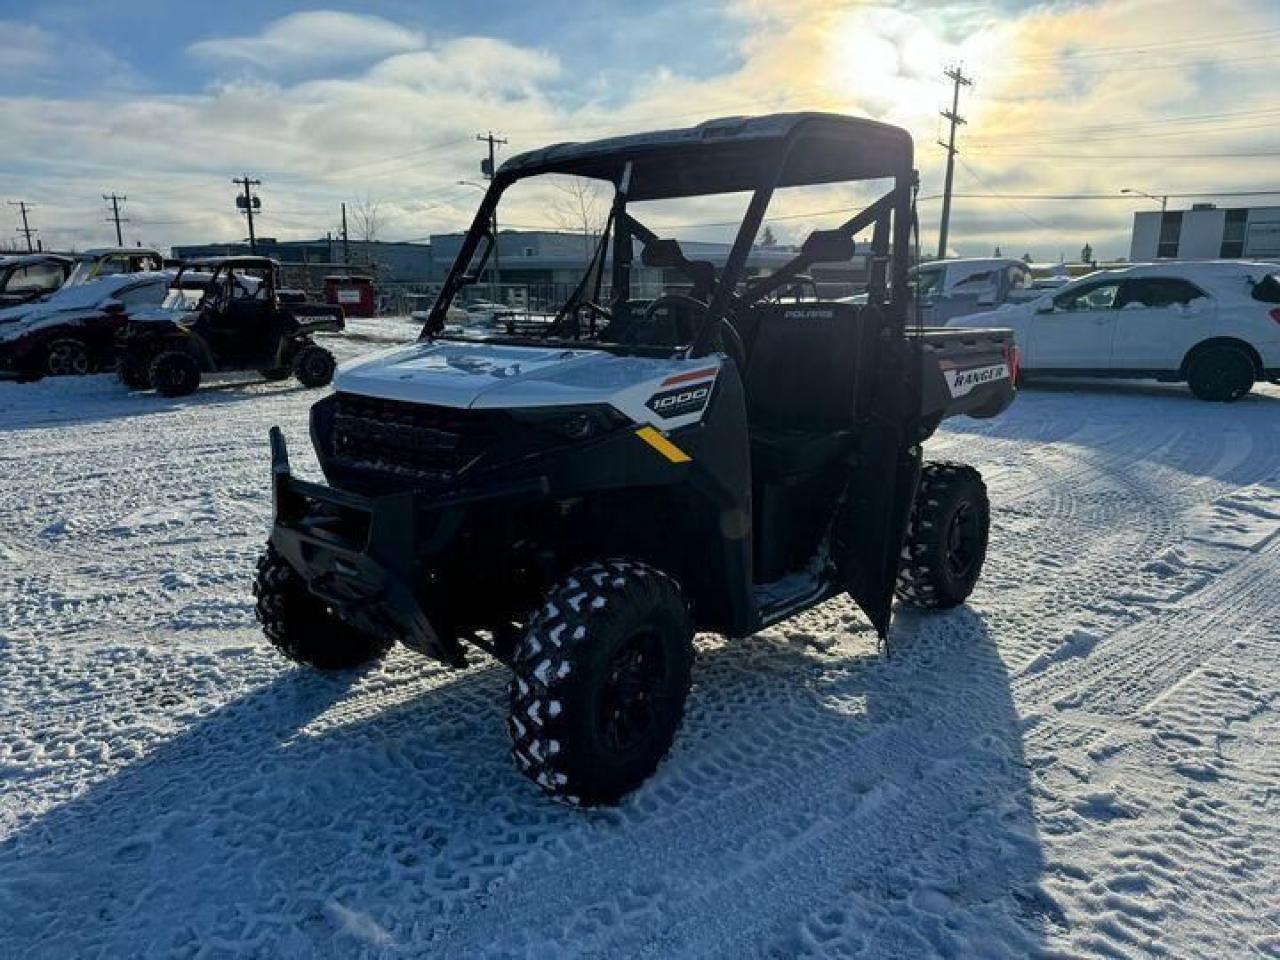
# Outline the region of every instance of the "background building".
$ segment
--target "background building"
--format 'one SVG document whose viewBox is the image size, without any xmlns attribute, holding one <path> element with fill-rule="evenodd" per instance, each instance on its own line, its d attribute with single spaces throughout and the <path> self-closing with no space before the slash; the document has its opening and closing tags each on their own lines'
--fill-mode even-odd
<svg viewBox="0 0 1280 960">
<path fill-rule="evenodd" d="M 1138 212 L 1134 216 L 1130 261 L 1141 262 L 1162 259 L 1280 259 L 1280 206 L 1241 208 L 1220 208 L 1212 204 L 1196 204 L 1189 210 Z"/>
<path fill-rule="evenodd" d="M 352 272 L 365 274 L 387 283 L 425 283 L 430 281 L 432 274 L 431 250 L 428 244 L 403 242 L 351 241 L 349 245 L 350 267 Z M 306 287 L 317 287 L 325 275 L 345 272 L 346 265 L 342 240 L 324 238 L 302 241 L 279 241 L 272 238 L 261 238 L 256 241 L 257 253 L 281 261 L 287 277 L 304 273 L 315 282 L 304 284 L 298 279 L 292 280 L 295 284 Z M 243 242 L 175 246 L 171 250 L 176 259 L 191 259 L 212 256 L 245 255 L 250 253 L 249 245 Z"/>
<path fill-rule="evenodd" d="M 257 240 L 257 253 L 281 261 L 284 285 L 303 289 L 318 297 L 323 291 L 325 278 L 334 275 L 361 275 L 371 277 L 379 294 L 379 310 L 401 314 L 428 306 L 449 270 L 464 240 L 464 233 L 431 235 L 429 243 L 387 242 L 350 242 L 350 263 L 344 262 L 341 240 L 278 241 L 269 237 Z M 520 307 L 544 308 L 562 303 L 576 286 L 595 251 L 599 237 L 570 232 L 503 230 L 480 282 L 464 294 L 466 300 L 492 300 Z M 866 280 L 866 257 L 858 254 L 849 263 L 816 265 L 811 272 L 823 297 L 845 296 L 859 291 Z M 688 280 L 678 271 L 643 266 L 638 244 L 631 283 L 632 295 L 640 299 L 688 286 Z M 761 246 L 752 249 L 747 259 L 747 276 L 770 272 L 797 255 L 795 247 Z M 249 254 L 247 242 L 174 246 L 171 254 L 178 259 Z M 718 269 L 724 267 L 732 247 L 729 242 L 680 241 L 688 259 L 709 261 Z M 604 286 L 607 291 L 610 276 L 606 270 Z"/>
</svg>

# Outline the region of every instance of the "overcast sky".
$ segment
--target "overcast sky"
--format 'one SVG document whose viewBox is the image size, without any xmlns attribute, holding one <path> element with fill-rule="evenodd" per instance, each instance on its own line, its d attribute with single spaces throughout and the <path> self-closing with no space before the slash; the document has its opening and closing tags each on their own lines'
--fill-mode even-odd
<svg viewBox="0 0 1280 960">
<path fill-rule="evenodd" d="M 34 202 L 33 220 L 47 246 L 93 246 L 115 241 L 100 194 L 126 193 L 126 241 L 153 244 L 235 240 L 245 235 L 230 179 L 246 172 L 263 180 L 260 235 L 306 239 L 336 228 L 341 200 L 376 199 L 387 213 L 383 239 L 419 238 L 464 226 L 479 194 L 457 180 L 479 177 L 477 132 L 491 129 L 511 141 L 503 155 L 557 141 L 692 123 L 715 116 L 803 109 L 832 110 L 900 123 L 915 135 L 924 199 L 941 192 L 943 159 L 938 111 L 950 99 L 943 68 L 960 62 L 976 83 L 964 91 L 951 250 L 966 255 L 1033 253 L 1037 259 L 1074 258 L 1087 241 L 1102 258 L 1126 255 L 1132 212 L 1155 207 L 1142 199 L 1062 202 L 1015 198 L 1027 194 L 1107 194 L 1129 186 L 1153 193 L 1277 189 L 1280 107 L 1273 52 L 1280 35 L 1280 2 L 1268 0 L 1101 0 L 1097 2 L 849 2 L 782 0 L 506 0 L 310 5 L 282 0 L 79 2 L 0 0 L 0 195 Z M 781 240 L 797 239 L 812 226 L 798 197 L 772 225 Z M 934 246 L 939 203 L 921 204 L 922 242 Z M 5 207 L 5 238 L 17 224 L 16 208 Z M 717 240 L 725 228 L 704 227 L 691 235 Z"/>
</svg>

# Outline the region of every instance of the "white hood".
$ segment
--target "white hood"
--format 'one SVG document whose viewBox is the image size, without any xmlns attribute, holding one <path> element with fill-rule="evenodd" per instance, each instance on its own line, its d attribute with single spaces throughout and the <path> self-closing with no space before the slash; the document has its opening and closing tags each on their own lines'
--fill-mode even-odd
<svg viewBox="0 0 1280 960">
<path fill-rule="evenodd" d="M 721 357 L 704 357 L 693 360 L 617 356 L 597 349 L 515 346 L 478 342 L 440 341 L 419 343 L 375 353 L 342 366 L 333 384 L 338 391 L 390 400 L 464 408 L 500 409 L 608 403 L 637 422 L 649 422 L 668 430 L 700 418 L 696 415 L 662 418 L 647 404 L 673 381 L 710 386 L 719 372 Z"/>
</svg>

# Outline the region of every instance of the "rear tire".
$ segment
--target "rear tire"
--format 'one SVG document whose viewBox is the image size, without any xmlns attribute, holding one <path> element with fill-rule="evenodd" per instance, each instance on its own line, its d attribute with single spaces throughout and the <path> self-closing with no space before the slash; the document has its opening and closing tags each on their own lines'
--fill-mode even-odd
<svg viewBox="0 0 1280 960">
<path fill-rule="evenodd" d="M 150 388 L 151 384 L 149 370 L 149 365 L 145 359 L 131 354 L 126 354 L 119 359 L 117 366 L 117 376 L 121 383 L 130 390 L 144 390 Z"/>
<path fill-rule="evenodd" d="M 978 471 L 969 465 L 942 462 L 924 464 L 912 512 L 895 592 L 900 601 L 911 606 L 934 609 L 950 608 L 965 602 L 978 580 L 984 563 L 989 533 L 989 501 L 985 485 Z"/>
<path fill-rule="evenodd" d="M 652 775 L 670 748 L 682 718 L 690 683 L 693 656 L 691 620 L 679 586 L 670 577 L 640 562 L 610 560 L 580 566 L 548 593 L 546 604 L 531 618 L 514 654 L 508 727 L 513 743 L 512 754 L 518 768 L 552 798 L 574 805 L 614 804 Z"/>
<path fill-rule="evenodd" d="M 294 360 L 293 370 L 298 380 L 305 388 L 316 388 L 326 386 L 332 381 L 337 362 L 330 350 L 313 344 L 303 348 Z"/>
<path fill-rule="evenodd" d="M 1231 346 L 1216 346 L 1204 350 L 1193 356 L 1188 365 L 1188 383 L 1195 397 L 1207 402 L 1233 402 L 1250 393 L 1255 381 L 1255 370 L 1252 359 L 1241 349 Z"/>
<path fill-rule="evenodd" d="M 268 545 L 258 562 L 253 592 L 256 599 L 255 611 L 267 640 L 290 660 L 325 670 L 350 669 L 380 658 L 390 650 L 393 641 L 366 634 L 344 623 L 308 590 L 304 581 L 272 546 Z"/>
<path fill-rule="evenodd" d="M 92 362 L 88 348 L 82 341 L 74 338 L 61 338 L 50 343 L 45 352 L 44 372 L 50 376 L 62 376 L 85 375 L 92 372 Z"/>
<path fill-rule="evenodd" d="M 176 351 L 162 353 L 153 360 L 149 369 L 149 378 L 157 393 L 168 398 L 189 395 L 198 388 L 201 380 L 201 371 L 198 362 L 188 354 Z"/>
</svg>

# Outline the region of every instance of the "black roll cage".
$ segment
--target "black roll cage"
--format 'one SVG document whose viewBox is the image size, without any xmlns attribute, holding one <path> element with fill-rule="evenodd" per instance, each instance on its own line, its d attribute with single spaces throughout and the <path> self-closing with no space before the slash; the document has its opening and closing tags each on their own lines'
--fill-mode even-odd
<svg viewBox="0 0 1280 960">
<path fill-rule="evenodd" d="M 558 145 L 508 160 L 492 179 L 419 338 L 431 339 L 444 330 L 447 307 L 465 285 L 478 279 L 467 272 L 483 240 L 490 244 L 486 257 L 500 240 L 492 231 L 494 213 L 505 191 L 520 180 L 551 173 L 585 176 L 611 183 L 616 191 L 600 242 L 579 284 L 559 316 L 583 301 L 594 276 L 598 297 L 607 248 L 612 241 L 612 303 L 617 307 L 629 299 L 634 238 L 647 245 L 659 237 L 628 212 L 634 163 L 648 161 L 673 170 L 667 181 L 638 199 L 654 200 L 751 190 L 752 195 L 724 266 L 716 276 L 706 312 L 686 355 L 699 357 L 711 351 L 719 325 L 737 304 L 752 304 L 792 282 L 816 263 L 835 261 L 816 239 L 847 241 L 851 257 L 853 236 L 871 227 L 868 302 L 886 305 L 894 334 L 905 336 L 909 302 L 908 268 L 917 174 L 913 167 L 910 138 L 904 133 L 873 121 L 815 113 L 712 121 L 690 129 L 581 144 Z M 783 187 L 891 178 L 894 184 L 888 192 L 833 230 L 815 231 L 796 256 L 769 275 L 742 283 L 747 260 L 775 191 Z M 725 153 L 726 144 L 755 165 L 753 170 L 729 163 L 699 168 L 687 183 L 680 180 L 680 163 Z M 837 151 L 843 146 L 854 159 L 844 162 L 837 153 L 804 153 L 808 151 Z M 863 138 L 874 143 L 860 155 Z"/>
<path fill-rule="evenodd" d="M 235 256 L 196 259 L 184 261 L 168 287 L 172 290 L 183 289 L 183 277 L 189 272 L 209 272 L 207 290 L 217 291 L 219 279 L 224 276 L 234 279 L 235 271 L 239 270 L 251 276 L 260 273 L 264 291 L 263 302 L 276 303 L 279 285 L 280 263 L 270 257 Z"/>
</svg>

